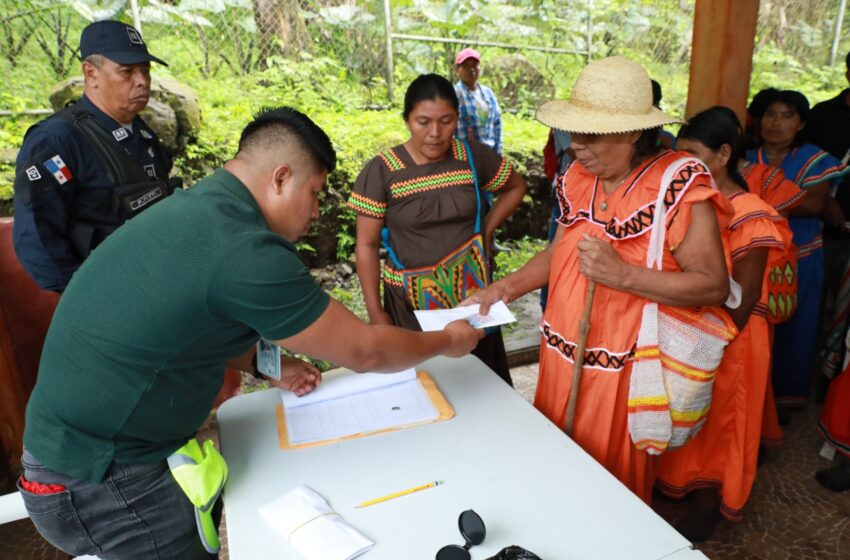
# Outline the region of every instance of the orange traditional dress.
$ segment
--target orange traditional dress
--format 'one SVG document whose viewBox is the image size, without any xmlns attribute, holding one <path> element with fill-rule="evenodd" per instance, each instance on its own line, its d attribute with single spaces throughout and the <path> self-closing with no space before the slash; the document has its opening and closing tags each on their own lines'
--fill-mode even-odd
<svg viewBox="0 0 850 560">
<path fill-rule="evenodd" d="M 534 405 L 555 424 L 563 426 L 572 376 L 579 317 L 584 304 L 587 280 L 579 271 L 577 244 L 585 234 L 608 240 L 626 263 L 645 267 L 655 204 L 662 176 L 667 167 L 687 153 L 667 151 L 646 161 L 635 169 L 614 192 L 606 195 L 598 177 L 590 173 L 578 162 L 573 162 L 560 181 L 555 195 L 563 213 L 558 224 L 565 229 L 552 258 L 549 281 L 550 298 L 541 324 L 542 336 L 539 379 Z M 596 291 L 572 438 L 611 473 L 646 502 L 650 501 L 654 475 L 654 458 L 633 446 L 627 424 L 627 405 L 632 358 L 646 298 L 599 284 Z M 713 202 L 723 228 L 731 216 L 731 208 L 723 196 L 711 186 L 711 177 L 703 163 L 695 162 L 682 166 L 671 183 L 665 200 L 668 210 L 664 271 L 680 271 L 672 253 L 686 236 L 693 204 L 705 201 Z"/>
<path fill-rule="evenodd" d="M 739 170 L 749 188 L 749 192 L 757 195 L 779 212 L 788 211 L 800 205 L 808 193 L 792 181 L 788 180 L 780 168 L 761 163 L 745 162 Z"/>
<path fill-rule="evenodd" d="M 780 168 L 761 163 L 746 162 L 740 167 L 740 172 L 747 184 L 750 192 L 758 195 L 778 212 L 789 211 L 801 204 L 808 193 L 792 181 L 788 180 Z M 781 445 L 784 435 L 779 423 L 772 383 L 768 383 L 762 421 L 762 443 L 769 446 L 774 447 Z M 773 343 L 773 325 L 769 325 L 769 332 L 771 347 Z M 787 250 L 796 250 L 796 246 L 788 246 Z"/>
<path fill-rule="evenodd" d="M 726 350 L 715 380 L 711 408 L 704 426 L 694 439 L 681 448 L 664 454 L 658 460 L 656 485 L 665 494 L 675 497 L 682 497 L 689 492 L 700 488 L 719 487 L 721 494 L 721 512 L 729 520 L 739 520 L 750 493 L 755 476 L 762 425 L 763 404 L 769 383 L 771 342 L 766 317 L 768 272 L 766 268 L 761 296 L 746 325 Z M 770 249 L 768 262 L 783 255 L 793 236 L 786 220 L 757 195 L 742 191 L 729 197 L 735 211 L 734 217 L 722 234 L 730 251 L 733 263 L 743 259 L 752 249 L 766 247 Z"/>
</svg>

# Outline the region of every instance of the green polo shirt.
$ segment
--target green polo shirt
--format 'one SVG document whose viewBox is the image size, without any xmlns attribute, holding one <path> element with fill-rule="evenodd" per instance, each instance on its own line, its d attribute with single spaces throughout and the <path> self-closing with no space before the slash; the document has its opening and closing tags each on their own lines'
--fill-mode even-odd
<svg viewBox="0 0 850 560">
<path fill-rule="evenodd" d="M 59 472 L 95 482 L 100 481 L 110 463 L 149 464 L 164 459 L 188 440 L 207 417 L 223 379 L 227 361 L 245 353 L 261 337 L 274 341 L 295 335 L 313 323 L 326 310 L 329 300 L 299 258 L 293 245 L 269 229 L 248 189 L 230 173 L 221 168 L 188 191 L 180 191 L 125 224 L 96 249 L 75 274 L 59 302 L 45 341 L 37 382 L 26 411 L 25 446 L 40 462 Z"/>
</svg>

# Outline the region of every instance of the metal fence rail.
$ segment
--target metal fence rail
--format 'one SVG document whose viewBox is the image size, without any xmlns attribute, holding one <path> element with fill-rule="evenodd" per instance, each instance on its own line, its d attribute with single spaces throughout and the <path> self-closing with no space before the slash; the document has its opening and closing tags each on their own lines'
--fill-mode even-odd
<svg viewBox="0 0 850 560">
<path fill-rule="evenodd" d="M 586 60 L 618 53 L 637 59 L 671 88 L 665 92 L 669 109 L 684 105 L 685 87 L 670 78 L 688 74 L 694 0 L 410 0 L 403 2 L 364 0 L 139 0 L 4 0 L 0 18 L 0 63 L 13 65 L 23 57 L 41 59 L 57 79 L 79 72 L 74 58 L 80 28 L 93 19 L 118 18 L 135 22 L 155 51 L 180 54 L 171 71 L 176 75 L 189 74 L 208 78 L 250 75 L 267 67 L 277 56 L 297 61 L 324 58 L 339 66 L 350 77 L 370 87 L 377 97 L 393 101 L 395 84 L 426 70 L 450 74 L 452 54 L 459 45 L 481 47 L 486 77 L 490 79 L 491 61 L 514 57 L 542 75 L 548 88 L 563 95 Z M 791 82 L 802 69 L 841 65 L 850 43 L 844 24 L 847 0 L 761 0 L 756 55 L 773 62 L 770 79 Z M 522 75 L 503 78 L 521 80 Z"/>
</svg>

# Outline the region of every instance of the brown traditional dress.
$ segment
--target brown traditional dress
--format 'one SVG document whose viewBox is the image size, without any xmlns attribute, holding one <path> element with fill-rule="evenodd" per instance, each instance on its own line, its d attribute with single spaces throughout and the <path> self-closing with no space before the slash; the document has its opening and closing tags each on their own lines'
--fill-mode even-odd
<svg viewBox="0 0 850 560">
<path fill-rule="evenodd" d="M 390 243 L 397 257 L 407 269 L 434 265 L 475 234 L 476 209 L 480 206 L 483 220 L 484 204 L 478 205 L 467 151 L 462 141 L 453 138 L 450 151 L 444 161 L 417 165 L 402 145 L 383 151 L 366 165 L 357 178 L 348 204 L 357 214 L 383 220 L 389 231 Z M 509 180 L 513 170 L 509 162 L 491 149 L 475 141 L 468 141 L 477 173 L 480 192 L 499 192 Z M 396 325 L 413 330 L 421 330 L 413 312 L 414 308 L 398 280 L 397 267 L 388 259 L 383 268 L 384 294 L 384 307 Z M 497 331 L 483 338 L 473 353 L 505 380 L 511 382 L 501 332 Z"/>
</svg>

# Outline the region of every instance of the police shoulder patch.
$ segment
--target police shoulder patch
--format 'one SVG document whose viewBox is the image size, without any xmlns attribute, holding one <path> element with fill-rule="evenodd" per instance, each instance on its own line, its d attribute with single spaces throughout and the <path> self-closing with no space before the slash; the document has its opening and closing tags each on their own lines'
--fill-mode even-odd
<svg viewBox="0 0 850 560">
<path fill-rule="evenodd" d="M 35 165 L 33 165 L 28 168 L 25 171 L 28 178 L 31 182 L 37 181 L 41 179 L 42 177 Z"/>
<path fill-rule="evenodd" d="M 58 154 L 43 162 L 42 164 L 54 177 L 60 185 L 65 184 L 73 178 L 71 171 L 60 156 Z"/>
</svg>

